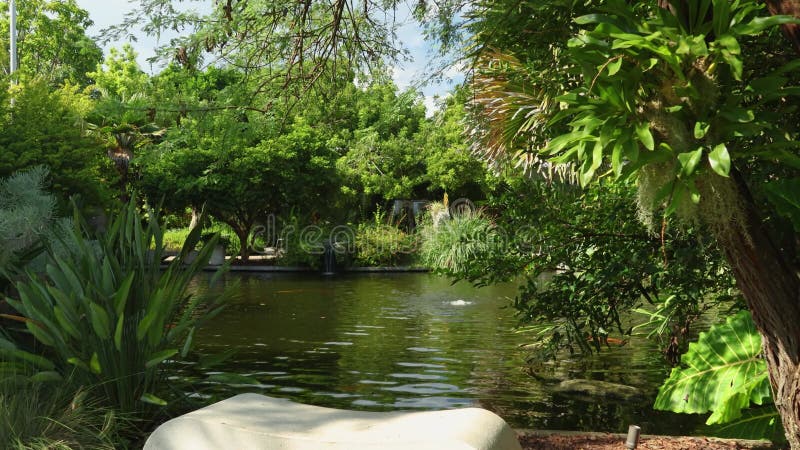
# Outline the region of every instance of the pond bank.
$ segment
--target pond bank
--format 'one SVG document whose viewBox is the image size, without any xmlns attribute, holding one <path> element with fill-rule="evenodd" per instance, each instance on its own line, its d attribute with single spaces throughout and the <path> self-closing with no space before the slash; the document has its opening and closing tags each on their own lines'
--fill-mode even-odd
<svg viewBox="0 0 800 450">
<path fill-rule="evenodd" d="M 516 431 L 523 449 L 528 450 L 619 450 L 623 448 L 626 440 L 626 434 L 607 433 L 517 429 Z M 681 436 L 642 435 L 636 450 L 771 450 L 783 448 L 765 440 L 724 439 L 718 438 Z"/>
</svg>

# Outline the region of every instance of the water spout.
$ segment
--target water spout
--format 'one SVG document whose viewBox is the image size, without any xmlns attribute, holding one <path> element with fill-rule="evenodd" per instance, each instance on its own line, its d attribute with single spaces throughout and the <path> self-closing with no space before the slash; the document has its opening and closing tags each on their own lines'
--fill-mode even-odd
<svg viewBox="0 0 800 450">
<path fill-rule="evenodd" d="M 333 245 L 330 240 L 326 240 L 323 244 L 324 248 L 322 256 L 322 275 L 334 275 L 336 266 L 336 258 L 334 249 Z"/>
</svg>

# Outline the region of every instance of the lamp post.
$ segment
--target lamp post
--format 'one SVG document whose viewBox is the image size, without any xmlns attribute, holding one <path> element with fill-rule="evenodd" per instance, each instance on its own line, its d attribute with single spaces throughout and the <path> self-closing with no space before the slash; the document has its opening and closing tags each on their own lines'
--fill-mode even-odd
<svg viewBox="0 0 800 450">
<path fill-rule="evenodd" d="M 16 19 L 16 13 L 15 0 L 10 0 L 9 3 L 10 29 L 10 63 L 9 74 L 12 76 L 17 69 L 18 62 L 17 57 L 17 42 Z"/>
</svg>

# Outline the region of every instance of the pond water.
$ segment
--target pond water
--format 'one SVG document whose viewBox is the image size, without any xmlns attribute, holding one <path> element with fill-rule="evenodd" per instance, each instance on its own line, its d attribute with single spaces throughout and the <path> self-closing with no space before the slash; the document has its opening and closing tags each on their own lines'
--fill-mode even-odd
<svg viewBox="0 0 800 450">
<path fill-rule="evenodd" d="M 331 276 L 276 274 L 227 274 L 224 283 L 238 282 L 237 297 L 230 306 L 196 334 L 195 348 L 200 355 L 217 355 L 235 349 L 235 354 L 223 364 L 224 371 L 248 376 L 253 383 L 204 382 L 202 392 L 224 397 L 241 392 L 256 392 L 321 406 L 375 411 L 439 409 L 479 405 L 495 412 L 516 428 L 610 431 L 623 432 L 631 424 L 639 424 L 646 433 L 691 434 L 703 420 L 697 417 L 653 411 L 650 407 L 658 386 L 670 371 L 654 343 L 634 336 L 627 345 L 587 358 L 564 357 L 536 368 L 538 377 L 527 373 L 526 352 L 521 346 L 532 341 L 529 335 L 514 332 L 514 311 L 508 306 L 517 289 L 511 285 L 475 288 L 465 283 L 451 284 L 448 279 L 429 274 L 407 273 L 399 274 L 360 274 Z M 601 380 L 633 386 L 645 393 L 644 399 L 627 402 L 603 398 L 586 398 L 555 392 L 558 381 L 577 378 Z M 192 368 L 196 380 L 217 372 Z M 196 289 L 207 290 L 207 277 L 196 280 Z"/>
</svg>

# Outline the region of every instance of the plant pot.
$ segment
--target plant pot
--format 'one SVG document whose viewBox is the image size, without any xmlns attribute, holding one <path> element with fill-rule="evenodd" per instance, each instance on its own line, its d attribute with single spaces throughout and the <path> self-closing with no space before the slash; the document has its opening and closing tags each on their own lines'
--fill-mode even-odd
<svg viewBox="0 0 800 450">
<path fill-rule="evenodd" d="M 226 254 L 224 245 L 216 245 L 213 250 L 209 260 L 209 266 L 219 266 L 224 264 Z"/>
</svg>

